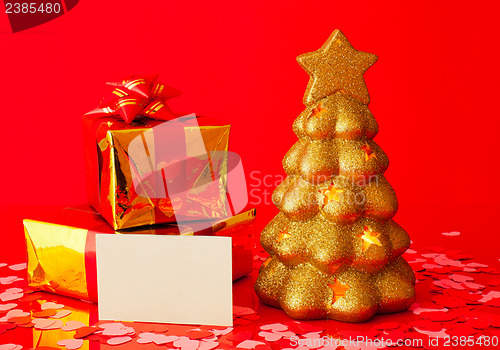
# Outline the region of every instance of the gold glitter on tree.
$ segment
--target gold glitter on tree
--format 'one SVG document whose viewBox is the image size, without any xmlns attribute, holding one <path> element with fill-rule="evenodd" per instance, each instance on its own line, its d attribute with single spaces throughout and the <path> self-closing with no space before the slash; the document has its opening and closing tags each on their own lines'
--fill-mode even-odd
<svg viewBox="0 0 500 350">
<path fill-rule="evenodd" d="M 281 212 L 261 232 L 261 245 L 271 255 L 261 267 L 254 289 L 265 304 L 281 308 L 291 317 L 298 319 L 310 319 L 329 318 L 342 321 L 357 322 L 368 320 L 377 313 L 397 312 L 407 309 L 415 299 L 415 274 L 402 256 L 410 244 L 409 236 L 392 218 L 396 213 L 398 205 L 395 192 L 383 175 L 388 166 L 388 157 L 373 140 L 378 132 L 378 124 L 368 108 L 369 97 L 362 74 L 377 60 L 375 55 L 355 50 L 340 31 L 335 30 L 325 44 L 317 51 L 299 56 L 298 61 L 311 76 L 304 99 L 307 108 L 294 120 L 293 129 L 299 139 L 283 159 L 283 167 L 288 176 L 273 192 L 273 202 Z"/>
</svg>

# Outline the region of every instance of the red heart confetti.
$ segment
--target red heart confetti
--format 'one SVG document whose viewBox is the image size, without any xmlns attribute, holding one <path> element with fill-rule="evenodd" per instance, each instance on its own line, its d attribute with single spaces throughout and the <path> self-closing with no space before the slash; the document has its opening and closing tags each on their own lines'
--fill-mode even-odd
<svg viewBox="0 0 500 350">
<path fill-rule="evenodd" d="M 94 326 L 89 326 L 91 327 L 82 327 L 77 329 L 75 334 L 74 334 L 73 338 L 77 339 L 84 338 L 94 333 L 99 330 L 99 328 Z"/>
<path fill-rule="evenodd" d="M 64 308 L 64 306 L 63 304 L 59 304 L 52 302 L 46 302 L 42 304 L 41 307 L 42 310 L 53 309 L 57 310 L 60 309 Z"/>
<path fill-rule="evenodd" d="M 56 318 L 58 319 L 63 318 L 70 315 L 73 312 L 70 310 L 62 309 L 64 310 L 59 310 L 50 318 Z"/>
<path fill-rule="evenodd" d="M 36 318 L 32 320 L 32 322 L 36 329 L 43 330 L 52 330 L 61 328 L 64 324 L 63 321 L 59 320 L 51 319 L 40 318 Z"/>
<path fill-rule="evenodd" d="M 249 340 L 253 338 L 253 333 L 249 331 L 243 331 L 235 334 L 231 334 L 226 337 L 226 339 L 230 341 L 241 342 L 245 340 Z"/>
<path fill-rule="evenodd" d="M 428 320 L 440 322 L 449 321 L 456 319 L 459 315 L 450 311 L 437 311 L 433 312 L 421 312 L 419 316 L 423 318 Z"/>
<path fill-rule="evenodd" d="M 191 330 L 186 332 L 187 337 L 193 340 L 197 340 L 214 336 L 214 333 L 210 332 L 211 331 L 195 330 Z"/>
<path fill-rule="evenodd" d="M 258 320 L 262 317 L 260 315 L 256 314 L 248 314 L 250 315 L 245 315 L 241 316 L 241 318 L 252 321 Z"/>
<path fill-rule="evenodd" d="M 4 344 L 0 345 L 0 350 L 20 350 L 24 347 L 22 345 L 12 344 L 14 343 L 10 343 L 8 344 Z"/>
<path fill-rule="evenodd" d="M 187 337 L 182 336 L 184 337 L 179 337 L 179 339 L 173 342 L 173 345 L 182 349 L 183 350 L 197 350 L 200 344 L 200 341 L 196 340 L 192 340 Z"/>
<path fill-rule="evenodd" d="M 251 321 L 241 318 L 236 318 L 233 322 L 233 323 L 235 326 L 238 325 L 243 326 L 247 325 L 251 323 Z"/>
<path fill-rule="evenodd" d="M 255 314 L 255 311 L 252 309 L 247 307 L 233 306 L 233 315 L 238 316 L 242 316 L 246 315 Z"/>
<path fill-rule="evenodd" d="M 254 349 L 259 345 L 266 345 L 264 342 L 252 340 L 245 340 L 237 345 L 236 348 L 241 349 Z"/>
<path fill-rule="evenodd" d="M 500 298 L 494 298 L 485 304 L 488 306 L 495 307 L 500 307 Z"/>
<path fill-rule="evenodd" d="M 280 323 L 275 323 L 273 324 L 269 324 L 261 326 L 260 329 L 266 331 L 268 330 L 274 332 L 286 331 L 289 328 L 285 325 Z"/>
<path fill-rule="evenodd" d="M 68 350 L 74 350 L 78 349 L 83 346 L 83 340 L 81 339 L 62 339 L 64 340 L 59 340 L 56 345 L 63 346 Z"/>
<path fill-rule="evenodd" d="M 169 328 L 167 325 L 161 324 L 157 324 L 139 323 L 135 323 L 134 325 L 136 329 L 142 332 L 163 333 L 164 333 L 168 332 Z"/>
<path fill-rule="evenodd" d="M 26 291 L 25 294 L 20 300 L 21 301 L 28 302 L 38 300 L 42 298 L 43 297 L 39 294 L 26 294 Z"/>
<path fill-rule="evenodd" d="M 489 286 L 493 287 L 500 286 L 500 279 L 492 279 L 485 283 Z"/>
<path fill-rule="evenodd" d="M 410 326 L 416 328 L 423 330 L 436 332 L 441 330 L 443 325 L 439 322 L 432 322 L 434 321 L 420 319 L 415 321 L 410 322 Z"/>
<path fill-rule="evenodd" d="M 18 264 L 10 265 L 9 268 L 10 269 L 14 271 L 19 271 L 23 270 L 27 268 L 27 264 L 25 263 L 20 263 L 22 264 Z"/>
<path fill-rule="evenodd" d="M 5 304 L 0 304 L 0 312 L 9 310 L 13 309 L 18 306 L 18 304 L 12 303 L 9 303 Z"/>
<path fill-rule="evenodd" d="M 54 309 L 46 309 L 41 311 L 35 312 L 32 313 L 32 316 L 37 318 L 41 318 L 53 316 L 58 312 Z"/>
<path fill-rule="evenodd" d="M 133 338 L 129 336 L 121 336 L 119 337 L 114 337 L 107 340 L 107 344 L 110 345 L 121 345 L 130 342 Z"/>
<path fill-rule="evenodd" d="M 0 294 L 0 300 L 3 302 L 11 301 L 19 299 L 23 297 L 24 296 L 23 291 L 22 289 L 18 288 L 9 288 Z"/>
<path fill-rule="evenodd" d="M 15 323 L 17 325 L 22 325 L 26 324 L 31 323 L 32 319 L 32 317 L 30 316 L 23 316 L 19 317 L 13 317 L 9 318 L 9 322 Z"/>
<path fill-rule="evenodd" d="M 472 328 L 481 330 L 486 329 L 489 327 L 489 323 L 487 321 L 479 319 L 475 318 L 477 319 L 469 319 L 467 320 L 467 324 Z"/>
<path fill-rule="evenodd" d="M 374 326 L 375 329 L 396 329 L 400 327 L 400 323 L 396 322 L 384 322 L 386 323 L 381 323 Z"/>
<path fill-rule="evenodd" d="M 60 328 L 64 331 L 74 331 L 84 327 L 86 327 L 86 325 L 79 321 L 71 320 L 67 322 L 66 322 L 64 326 Z"/>
</svg>

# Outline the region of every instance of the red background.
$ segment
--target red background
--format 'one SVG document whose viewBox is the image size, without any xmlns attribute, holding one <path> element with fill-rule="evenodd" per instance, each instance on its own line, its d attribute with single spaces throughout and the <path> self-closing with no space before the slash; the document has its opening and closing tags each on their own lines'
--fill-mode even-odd
<svg viewBox="0 0 500 350">
<path fill-rule="evenodd" d="M 398 194 L 401 210 L 396 218 L 409 232 L 414 241 L 434 242 L 443 230 L 461 230 L 470 243 L 468 249 L 498 259 L 498 254 L 492 241 L 499 243 L 496 211 L 500 189 L 496 175 L 500 169 L 498 134 L 500 122 L 497 104 L 500 55 L 497 1 L 350 1 L 309 1 L 299 4 L 289 1 L 152 1 L 81 0 L 77 6 L 65 15 L 38 27 L 12 34 L 3 7 L 0 14 L 1 80 L 0 97 L 3 120 L 0 133 L 2 197 L 3 243 L 0 253 L 21 256 L 23 243 L 21 223 L 25 206 L 70 205 L 85 202 L 81 115 L 96 106 L 105 91 L 104 83 L 135 73 L 160 73 L 161 80 L 184 91 L 184 95 L 171 103 L 174 109 L 215 117 L 232 124 L 231 149 L 241 155 L 247 174 L 262 179 L 267 175 L 279 180 L 283 175 L 281 159 L 296 140 L 291 128 L 293 120 L 303 109 L 302 98 L 309 77 L 295 62 L 296 55 L 318 49 L 336 27 L 341 29 L 355 48 L 377 54 L 380 60 L 364 75 L 372 100 L 370 107 L 379 123 L 380 133 L 375 139 L 390 157 L 391 165 L 386 175 Z M 259 229 L 277 212 L 273 205 L 263 203 L 263 191 L 272 192 L 273 184 L 253 190 L 250 203 L 258 207 Z M 248 178 L 251 189 L 256 187 L 256 181 Z"/>
</svg>

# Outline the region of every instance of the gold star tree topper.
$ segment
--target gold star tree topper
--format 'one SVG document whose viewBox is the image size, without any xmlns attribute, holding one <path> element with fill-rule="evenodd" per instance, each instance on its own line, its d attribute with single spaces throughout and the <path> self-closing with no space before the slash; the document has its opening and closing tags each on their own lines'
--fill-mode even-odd
<svg viewBox="0 0 500 350">
<path fill-rule="evenodd" d="M 306 106 L 314 103 L 321 99 L 338 91 L 343 91 L 351 95 L 365 104 L 369 104 L 370 98 L 363 77 L 367 69 L 376 62 L 377 56 L 373 54 L 360 51 L 354 49 L 340 30 L 336 29 L 319 50 L 297 56 L 297 61 L 310 76 L 309 82 L 304 97 L 304 103 Z"/>
</svg>

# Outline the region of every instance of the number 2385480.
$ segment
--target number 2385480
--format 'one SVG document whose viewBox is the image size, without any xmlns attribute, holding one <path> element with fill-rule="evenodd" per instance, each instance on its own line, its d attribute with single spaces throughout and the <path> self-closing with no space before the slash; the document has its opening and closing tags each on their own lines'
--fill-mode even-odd
<svg viewBox="0 0 500 350">
<path fill-rule="evenodd" d="M 38 4 L 39 3 L 23 3 L 16 2 L 12 3 L 5 3 L 6 9 L 6 14 L 24 14 L 47 13 L 47 14 L 54 13 L 60 13 L 62 9 L 60 3 L 50 3 L 50 2 Z"/>
</svg>

